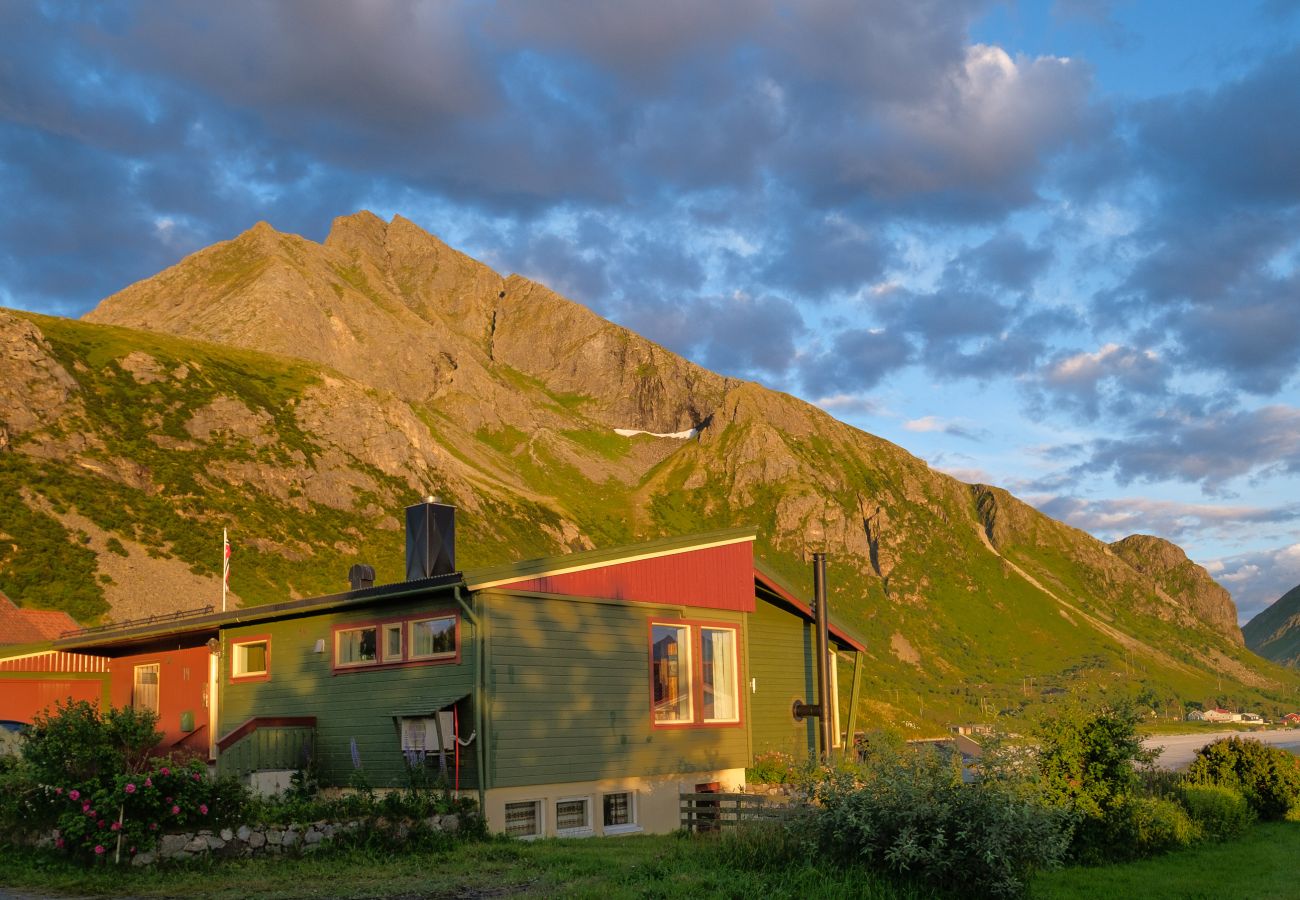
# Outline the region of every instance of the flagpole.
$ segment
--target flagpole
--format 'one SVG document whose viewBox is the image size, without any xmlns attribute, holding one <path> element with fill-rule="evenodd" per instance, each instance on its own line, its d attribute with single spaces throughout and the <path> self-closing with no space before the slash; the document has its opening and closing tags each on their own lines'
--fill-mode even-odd
<svg viewBox="0 0 1300 900">
<path fill-rule="evenodd" d="M 223 566 L 222 589 L 222 611 L 226 612 L 227 602 L 228 579 L 229 569 L 229 560 L 230 556 L 227 529 L 223 527 Z"/>
</svg>

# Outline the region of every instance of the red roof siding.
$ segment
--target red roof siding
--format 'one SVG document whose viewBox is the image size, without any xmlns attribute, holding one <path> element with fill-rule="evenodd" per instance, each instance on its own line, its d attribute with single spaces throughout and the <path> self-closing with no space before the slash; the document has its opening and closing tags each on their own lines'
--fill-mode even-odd
<svg viewBox="0 0 1300 900">
<path fill-rule="evenodd" d="M 527 579 L 509 584 L 511 589 L 693 607 L 750 612 L 754 607 L 752 542 L 746 541 L 695 550 L 687 550 L 649 559 L 618 562 L 583 571 Z"/>
<path fill-rule="evenodd" d="M 8 659 L 0 659 L 0 671 L 91 673 L 109 673 L 109 658 L 84 654 L 50 651 Z"/>
</svg>

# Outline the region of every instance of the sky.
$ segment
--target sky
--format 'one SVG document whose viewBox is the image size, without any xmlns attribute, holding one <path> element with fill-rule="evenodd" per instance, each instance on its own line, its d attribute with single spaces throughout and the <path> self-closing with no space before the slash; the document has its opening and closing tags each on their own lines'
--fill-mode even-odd
<svg viewBox="0 0 1300 900">
<path fill-rule="evenodd" d="M 526 275 L 712 369 L 793 393 L 965 480 L 1000 484 L 1050 514 L 1108 541 L 1141 532 L 1173 539 L 1233 593 L 1244 622 L 1300 579 L 1300 0 L 1171 2 L 915 0 L 660 0 L 644 3 L 568 0 L 153 3 L 0 1 L 0 305 L 78 317 L 104 297 L 258 221 L 321 241 L 333 217 L 364 209 L 405 216 L 502 272 Z"/>
</svg>

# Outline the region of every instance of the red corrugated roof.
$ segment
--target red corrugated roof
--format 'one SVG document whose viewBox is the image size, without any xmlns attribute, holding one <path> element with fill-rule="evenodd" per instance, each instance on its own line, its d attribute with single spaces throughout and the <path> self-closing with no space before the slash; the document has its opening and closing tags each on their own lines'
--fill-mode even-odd
<svg viewBox="0 0 1300 900">
<path fill-rule="evenodd" d="M 0 645 L 25 644 L 58 638 L 63 632 L 75 629 L 79 626 L 67 613 L 61 611 L 21 609 L 0 591 Z"/>
</svg>

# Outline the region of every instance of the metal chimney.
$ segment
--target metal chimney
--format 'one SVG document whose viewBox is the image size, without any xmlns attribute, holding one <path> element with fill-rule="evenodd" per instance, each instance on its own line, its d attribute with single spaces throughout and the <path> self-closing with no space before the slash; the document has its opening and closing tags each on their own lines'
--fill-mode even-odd
<svg viewBox="0 0 1300 900">
<path fill-rule="evenodd" d="M 357 590 L 372 587 L 375 581 L 375 571 L 372 566 L 364 564 L 355 564 L 349 569 L 348 576 L 351 590 Z"/>
<path fill-rule="evenodd" d="M 432 497 L 426 497 L 423 502 L 406 508 L 406 581 L 417 580 L 451 573 L 455 571 L 455 506 L 436 502 Z"/>
</svg>

